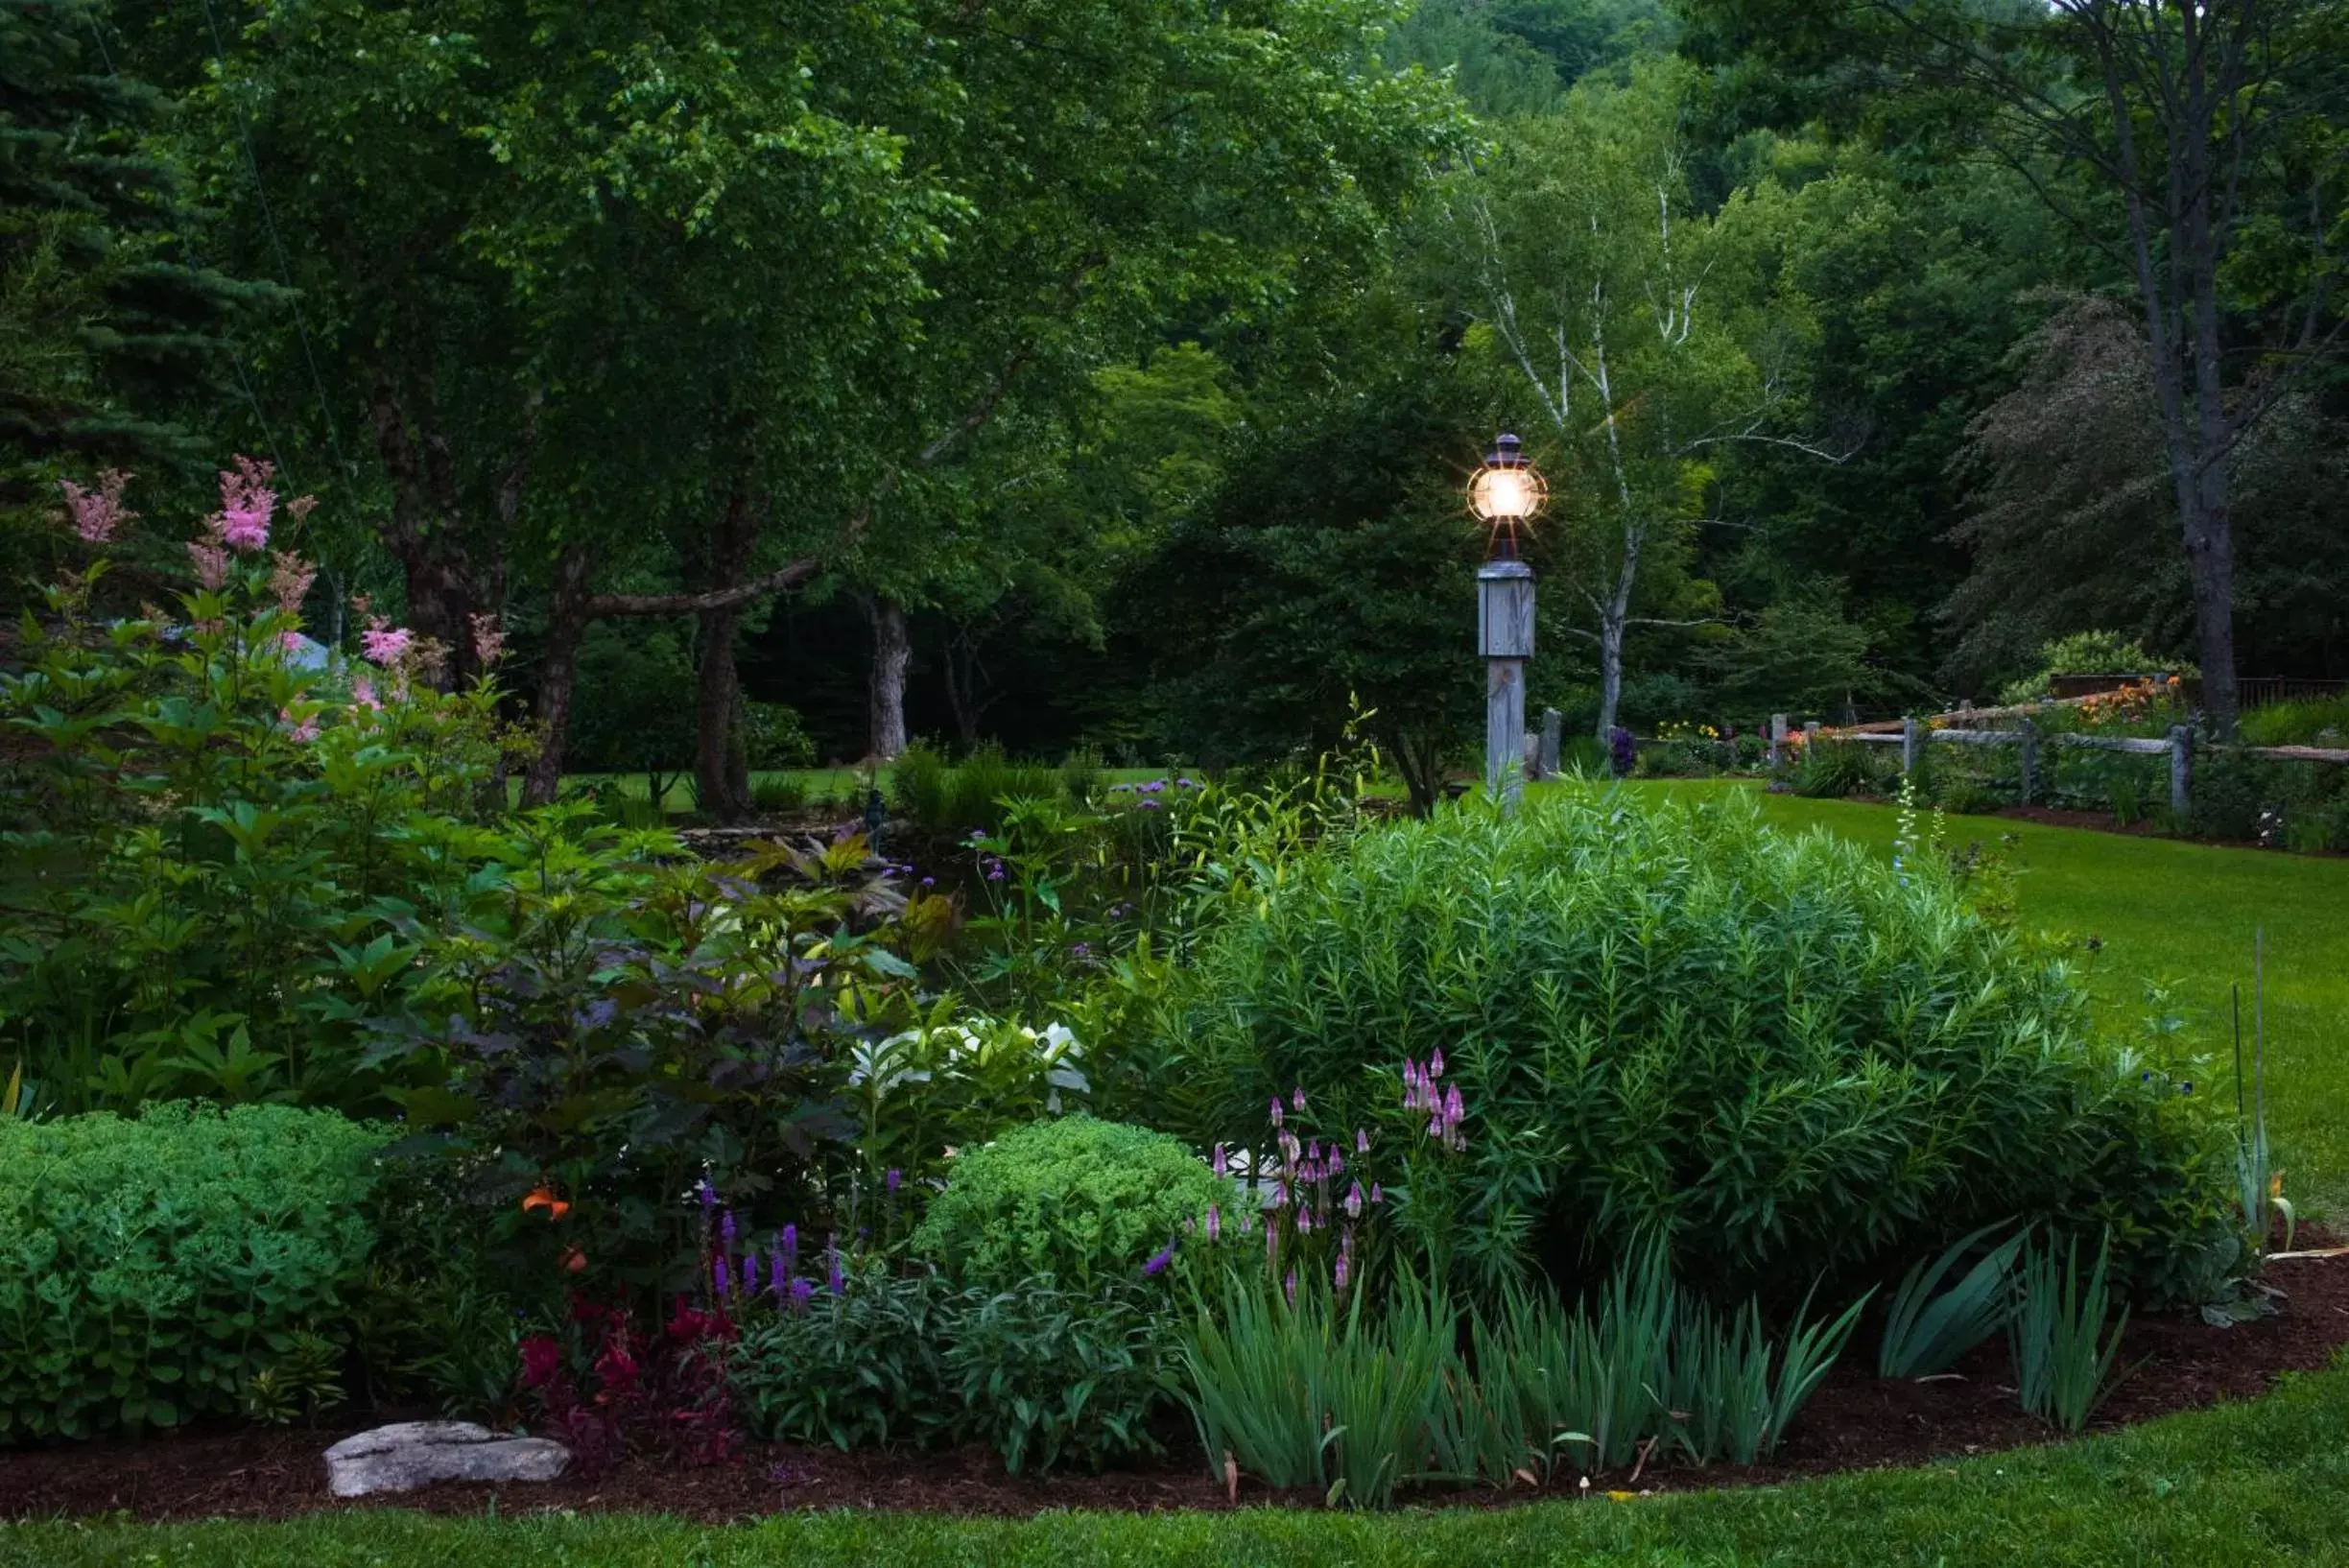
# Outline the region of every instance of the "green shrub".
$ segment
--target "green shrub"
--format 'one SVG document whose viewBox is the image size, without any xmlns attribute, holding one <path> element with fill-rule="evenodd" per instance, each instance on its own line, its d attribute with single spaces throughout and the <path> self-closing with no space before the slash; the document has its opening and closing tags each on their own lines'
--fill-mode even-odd
<svg viewBox="0 0 2349 1568">
<path fill-rule="evenodd" d="M 163 1426 L 238 1410 L 254 1379 L 300 1349 L 297 1335 L 338 1326 L 344 1280 L 367 1260 L 372 1230 L 362 1213 L 383 1135 L 334 1114 L 267 1105 L 210 1110 L 170 1104 L 129 1121 L 105 1112 L 43 1123 L 0 1121 L 0 1440 Z"/>
<path fill-rule="evenodd" d="M 1242 1139 L 1273 1096 L 1301 1086 L 1311 1108 L 1290 1129 L 1326 1139 L 1377 1129 L 1355 1173 L 1383 1178 L 1402 1234 L 1480 1288 L 1521 1277 L 1537 1256 L 1568 1269 L 1661 1234 L 1691 1263 L 1685 1277 L 1797 1288 L 1826 1271 L 1867 1271 L 2007 1216 L 2076 1230 L 2111 1224 L 2132 1286 L 2157 1296 L 2190 1295 L 2209 1254 L 2228 1246 L 2222 1149 L 2199 1102 L 2089 1040 L 2083 994 L 2058 956 L 1975 915 L 1941 866 L 1922 860 L 1900 874 L 1846 843 L 1770 832 L 1743 797 L 1696 806 L 1566 785 L 1510 820 L 1463 808 L 1301 857 L 1201 942 L 1173 1002 L 1178 1047 L 1216 1100 L 1197 1137 Z M 1442 1052 L 1439 1089 L 1462 1097 L 1458 1137 L 1429 1138 L 1426 1109 L 1405 1110 L 1401 1067 Z"/>
<path fill-rule="evenodd" d="M 2349 748 L 2349 696 L 2323 699 L 2311 699 L 2272 703 L 2243 712 L 2239 723 L 2242 743 L 2254 746 L 2310 745 L 2330 748 Z"/>
<path fill-rule="evenodd" d="M 1833 798 L 1886 793 L 1898 777 L 1898 760 L 1891 748 L 1848 741 L 1822 741 L 1809 745 L 1792 770 L 1789 784 L 1794 794 L 1811 797 Z"/>
<path fill-rule="evenodd" d="M 753 778 L 751 790 L 752 804 L 761 813 L 779 816 L 797 813 L 807 805 L 809 793 L 803 781 L 792 775 L 771 773 Z"/>
<path fill-rule="evenodd" d="M 1027 1276 L 1048 1272 L 1071 1287 L 1140 1276 L 1148 1260 L 1215 1205 L 1232 1202 L 1232 1188 L 1171 1135 L 1078 1115 L 1030 1125 L 961 1156 L 912 1242 L 964 1283 L 1007 1287 Z"/>
<path fill-rule="evenodd" d="M 2051 695 L 2052 675 L 2105 676 L 2172 674 L 2189 678 L 2198 676 L 2198 668 L 2191 662 L 2163 658 L 2147 652 L 2140 643 L 2118 632 L 2091 630 L 2061 637 L 2043 645 L 2036 656 L 2034 673 L 2001 689 L 1999 701 L 2008 705 L 2043 701 Z"/>
<path fill-rule="evenodd" d="M 991 832 L 1003 823 L 1006 799 L 1033 798 L 1059 801 L 1064 792 L 1062 772 L 1050 767 L 1011 762 L 992 742 L 979 747 L 961 763 L 953 763 L 926 745 L 912 746 L 891 764 L 891 792 L 896 809 L 933 836 L 961 839 L 980 828 Z"/>
<path fill-rule="evenodd" d="M 1049 1278 L 1023 1280 L 1007 1290 L 953 1290 L 935 1271 L 900 1277 L 869 1266 L 847 1271 L 840 1294 L 824 1292 L 750 1315 L 728 1368 L 751 1431 L 763 1439 L 856 1447 L 983 1440 L 1002 1455 L 1011 1473 L 1073 1463 L 1088 1469 L 1157 1446 L 1151 1417 L 1173 1394 L 1174 1328 L 1164 1291 L 1150 1281 L 1108 1282 L 1089 1292 L 1065 1291 Z"/>
</svg>

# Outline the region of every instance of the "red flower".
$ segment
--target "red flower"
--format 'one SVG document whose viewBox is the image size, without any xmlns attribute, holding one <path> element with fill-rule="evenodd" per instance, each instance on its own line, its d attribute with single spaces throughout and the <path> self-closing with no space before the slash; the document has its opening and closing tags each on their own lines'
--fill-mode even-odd
<svg viewBox="0 0 2349 1568">
<path fill-rule="evenodd" d="M 523 1367 L 523 1384 L 525 1388 L 536 1389 L 546 1387 L 558 1374 L 560 1366 L 560 1351 L 556 1340 L 546 1336 L 532 1336 L 524 1340 L 520 1346 Z"/>
</svg>

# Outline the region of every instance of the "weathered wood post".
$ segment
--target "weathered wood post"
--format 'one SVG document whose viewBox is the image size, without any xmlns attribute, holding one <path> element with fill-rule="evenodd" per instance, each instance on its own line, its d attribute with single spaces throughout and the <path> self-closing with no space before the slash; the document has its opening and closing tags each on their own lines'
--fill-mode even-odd
<svg viewBox="0 0 2349 1568">
<path fill-rule="evenodd" d="M 1480 651 L 1487 661 L 1487 703 L 1486 789 L 1506 815 L 1513 813 L 1522 796 L 1525 725 L 1524 670 L 1534 645 L 1534 582 L 1531 569 L 1520 559 L 1506 558 L 1490 560 L 1478 573 Z"/>
<path fill-rule="evenodd" d="M 2182 820 L 2188 813 L 2190 804 L 2191 735 L 2186 725 L 2178 725 L 2171 727 L 2170 733 L 2170 777 L 2171 806 L 2173 817 Z"/>
<path fill-rule="evenodd" d="M 1782 712 L 1771 715 L 1768 754 L 1768 765 L 1774 771 L 1781 763 L 1785 750 L 1785 744 L 1788 733 L 1788 716 Z"/>
<path fill-rule="evenodd" d="M 2018 727 L 2021 738 L 2019 745 L 2020 758 L 2020 800 L 2025 805 L 2031 804 L 2035 796 L 2040 739 L 2038 727 L 2034 720 L 2027 716 L 2019 719 Z"/>
<path fill-rule="evenodd" d="M 1913 776 L 1917 772 L 1921 758 L 1924 727 L 1914 716 L 1904 717 L 1902 734 L 1902 770 L 1905 776 Z"/>
<path fill-rule="evenodd" d="M 1806 721 L 1803 726 L 1805 755 L 1809 755 L 1812 749 L 1816 745 L 1821 726 L 1819 721 Z"/>
<path fill-rule="evenodd" d="M 1544 779 L 1554 779 L 1559 776 L 1562 764 L 1562 714 L 1554 707 L 1543 711 L 1541 722 L 1538 776 Z"/>
</svg>

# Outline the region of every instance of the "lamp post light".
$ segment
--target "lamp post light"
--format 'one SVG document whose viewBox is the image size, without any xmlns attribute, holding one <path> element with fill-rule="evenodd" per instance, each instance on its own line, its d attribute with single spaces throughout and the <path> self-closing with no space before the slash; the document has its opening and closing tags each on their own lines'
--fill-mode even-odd
<svg viewBox="0 0 2349 1568">
<path fill-rule="evenodd" d="M 1505 815 L 1513 813 L 1522 796 L 1525 726 L 1525 667 L 1534 649 L 1535 584 L 1532 571 L 1518 556 L 1518 533 L 1538 515 L 1548 496 L 1545 482 L 1524 456 L 1517 437 L 1504 433 L 1468 484 L 1469 510 L 1491 530 L 1488 558 L 1478 574 L 1480 652 L 1487 662 L 1485 785 Z"/>
</svg>

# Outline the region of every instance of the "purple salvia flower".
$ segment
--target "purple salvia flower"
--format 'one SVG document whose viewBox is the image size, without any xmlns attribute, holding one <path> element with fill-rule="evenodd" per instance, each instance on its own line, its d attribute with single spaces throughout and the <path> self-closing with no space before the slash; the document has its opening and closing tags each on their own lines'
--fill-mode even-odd
<svg viewBox="0 0 2349 1568">
<path fill-rule="evenodd" d="M 717 1193 L 705 1176 L 699 1183 L 698 1194 L 700 1205 L 705 1215 L 717 1205 Z"/>
<path fill-rule="evenodd" d="M 723 1256 L 713 1257 L 712 1264 L 714 1294 L 721 1298 L 728 1296 L 731 1291 L 732 1278 L 727 1260 Z"/>
<path fill-rule="evenodd" d="M 1146 1276 L 1155 1276 L 1163 1272 L 1171 1264 L 1177 1246 L 1176 1240 L 1171 1238 L 1167 1245 L 1146 1260 L 1143 1271 Z"/>
<path fill-rule="evenodd" d="M 736 1242 L 738 1235 L 738 1224 L 735 1213 L 729 1209 L 723 1214 L 720 1224 L 720 1233 L 724 1246 L 730 1250 Z"/>
<path fill-rule="evenodd" d="M 1210 1205 L 1205 1216 L 1205 1233 L 1208 1241 L 1211 1245 L 1220 1239 L 1220 1205 Z"/>
<path fill-rule="evenodd" d="M 783 1265 L 787 1272 L 795 1269 L 799 1247 L 795 1224 L 787 1224 L 780 1233 L 779 1247 Z"/>
<path fill-rule="evenodd" d="M 829 1270 L 828 1283 L 830 1292 L 835 1296 L 844 1295 L 844 1279 L 842 1260 L 836 1245 L 828 1247 Z"/>
<path fill-rule="evenodd" d="M 741 1287 L 743 1295 L 747 1297 L 755 1295 L 757 1290 L 757 1261 L 754 1256 L 747 1255 L 742 1260 L 742 1278 Z"/>
<path fill-rule="evenodd" d="M 783 1255 L 779 1249 L 771 1255 L 770 1271 L 770 1293 L 778 1297 L 782 1296 L 786 1291 L 787 1270 Z"/>
<path fill-rule="evenodd" d="M 794 1278 L 789 1285 L 789 1299 L 792 1309 L 795 1312 L 804 1310 L 808 1305 L 814 1293 L 813 1283 L 803 1278 Z"/>
<path fill-rule="evenodd" d="M 893 1196 L 898 1192 L 902 1179 L 902 1173 L 899 1169 L 891 1168 L 887 1171 L 885 1176 L 885 1188 L 887 1193 Z"/>
</svg>

